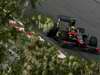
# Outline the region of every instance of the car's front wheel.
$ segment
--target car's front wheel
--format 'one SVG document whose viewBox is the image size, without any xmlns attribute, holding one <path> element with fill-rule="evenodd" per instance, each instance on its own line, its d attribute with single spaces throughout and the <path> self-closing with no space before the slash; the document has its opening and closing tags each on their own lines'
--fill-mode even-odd
<svg viewBox="0 0 100 75">
<path fill-rule="evenodd" d="M 91 36 L 89 40 L 89 45 L 93 47 L 97 47 L 97 38 L 95 36 Z"/>
</svg>

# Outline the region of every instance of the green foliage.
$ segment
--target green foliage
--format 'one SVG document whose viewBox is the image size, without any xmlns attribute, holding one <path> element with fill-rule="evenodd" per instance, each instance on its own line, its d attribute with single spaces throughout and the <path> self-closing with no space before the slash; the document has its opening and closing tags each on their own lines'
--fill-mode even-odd
<svg viewBox="0 0 100 75">
<path fill-rule="evenodd" d="M 2 23 L 0 24 L 4 24 L 7 20 L 9 17 L 10 19 L 12 15 L 16 15 L 15 16 L 19 14 L 20 12 L 19 3 L 20 5 L 19 1 L 20 3 L 20 0 L 15 1 L 17 0 L 0 0 L 0 20 Z"/>
<path fill-rule="evenodd" d="M 96 75 L 99 75 L 100 73 L 99 69 L 96 64 L 96 63 L 82 59 L 78 58 L 80 57 L 68 56 L 64 59 L 62 59 L 58 58 L 58 49 L 54 46 L 46 41 L 40 41 L 39 36 L 37 33 L 33 33 L 32 37 L 31 38 L 27 38 L 26 34 L 24 33 L 19 33 L 15 31 L 16 35 L 9 36 L 10 38 L 6 38 L 6 40 L 10 39 L 11 40 L 15 43 L 12 43 L 8 41 L 5 42 L 9 45 L 8 47 L 15 45 L 17 49 L 18 52 L 17 53 L 19 54 L 20 58 L 15 64 L 13 63 L 14 64 L 9 64 L 9 69 L 5 70 L 1 72 L 1 75 L 5 74 L 10 75 L 24 75 L 23 71 L 26 71 L 24 72 L 29 74 L 27 75 L 69 75 L 67 74 L 72 75 L 94 75 L 92 74 L 96 73 Z M 6 34 L 4 34 L 8 37 L 8 34 L 11 34 L 13 29 L 10 29 L 8 26 L 7 30 L 10 32 Z M 13 37 L 17 36 L 17 40 L 13 38 Z M 27 63 L 26 70 L 24 64 Z M 3 47 L 7 50 L 9 48 Z M 4 43 L 1 45 L 5 45 Z M 3 54 L 2 58 L 4 56 Z M 30 65 L 30 70 L 29 68 Z M 96 66 L 96 70 L 95 68 Z"/>
<path fill-rule="evenodd" d="M 27 18 L 23 19 L 24 23 L 28 26 L 25 26 L 26 31 L 23 33 L 24 32 L 19 32 L 14 29 L 16 28 L 13 28 L 9 27 L 8 22 L 10 16 L 15 15 L 17 16 L 20 11 L 17 10 L 21 10 L 20 9 L 18 5 L 19 5 L 20 0 L 1 0 L 0 3 L 0 64 L 2 64 L 6 63 L 8 66 L 9 67 L 2 69 L 0 66 L 0 75 L 100 75 L 100 64 L 93 61 L 88 61 L 84 59 L 82 59 L 76 56 L 66 56 L 66 58 L 62 59 L 58 57 L 59 51 L 56 47 L 46 41 L 41 41 L 39 37 L 40 37 L 38 33 L 33 33 L 31 37 L 32 38 L 28 38 L 26 32 L 27 31 L 32 31 L 31 27 L 32 25 L 32 24 L 29 18 Z M 39 23 L 39 26 L 37 26 L 37 29 L 42 29 L 39 31 L 46 31 L 54 25 L 52 19 L 43 15 L 38 15 L 34 14 L 36 15 L 31 19 L 38 25 Z M 16 54 L 13 54 L 17 56 L 12 63 L 8 58 L 9 58 L 11 54 L 10 51 Z M 39 0 L 32 0 L 35 6 L 35 2 Z M 18 57 L 17 55 L 18 53 Z M 13 55 L 12 57 L 14 57 Z M 35 27 L 34 28 L 35 30 Z"/>
<path fill-rule="evenodd" d="M 33 14 L 32 21 L 33 21 L 37 22 L 34 24 L 36 24 L 35 28 L 36 32 L 37 30 L 41 32 L 46 32 L 52 28 L 54 24 L 54 22 L 52 18 L 53 17 L 45 16 L 47 15 L 42 15 L 38 13 L 34 15 Z"/>
<path fill-rule="evenodd" d="M 37 7 L 36 6 L 36 4 L 42 4 L 40 3 L 46 0 L 30 0 L 33 8 Z"/>
</svg>

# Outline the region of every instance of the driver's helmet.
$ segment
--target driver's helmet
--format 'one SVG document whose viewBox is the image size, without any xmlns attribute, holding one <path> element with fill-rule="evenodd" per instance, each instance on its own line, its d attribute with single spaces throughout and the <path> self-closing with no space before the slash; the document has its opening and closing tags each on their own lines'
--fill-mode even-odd
<svg viewBox="0 0 100 75">
<path fill-rule="evenodd" d="M 75 26 L 71 26 L 68 34 L 70 35 L 68 36 L 76 36 L 77 35 L 77 31 Z"/>
<path fill-rule="evenodd" d="M 69 29 L 70 32 L 75 32 L 76 31 L 76 27 L 75 26 L 71 26 Z"/>
<path fill-rule="evenodd" d="M 71 26 L 71 30 L 75 30 L 76 29 L 75 26 Z"/>
</svg>

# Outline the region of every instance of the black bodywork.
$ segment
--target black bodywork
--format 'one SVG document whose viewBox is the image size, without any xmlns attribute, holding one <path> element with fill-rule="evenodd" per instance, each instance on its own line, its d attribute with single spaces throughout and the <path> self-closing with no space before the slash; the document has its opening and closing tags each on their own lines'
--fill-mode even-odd
<svg viewBox="0 0 100 75">
<path fill-rule="evenodd" d="M 59 43 L 61 47 L 67 47 L 65 48 L 71 47 L 72 48 L 76 47 L 82 50 L 88 51 L 91 52 L 99 53 L 100 51 L 99 47 L 98 49 L 97 47 L 98 41 L 97 42 L 97 37 L 93 36 L 89 36 L 89 33 L 88 35 L 84 28 L 78 27 L 76 27 L 76 18 L 72 17 L 70 17 L 61 15 L 57 17 L 57 21 L 53 27 L 53 28 L 50 29 L 47 34 L 48 37 L 52 38 Z M 76 38 L 74 40 L 70 39 L 69 38 L 69 33 L 68 35 L 69 31 L 68 28 L 72 26 L 74 26 L 76 28 L 77 36 L 72 38 Z"/>
</svg>

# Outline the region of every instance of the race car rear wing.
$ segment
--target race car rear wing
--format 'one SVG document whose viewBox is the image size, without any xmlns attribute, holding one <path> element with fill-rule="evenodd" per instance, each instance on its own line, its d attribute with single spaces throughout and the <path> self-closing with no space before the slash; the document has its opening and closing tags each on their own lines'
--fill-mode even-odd
<svg viewBox="0 0 100 75">
<path fill-rule="evenodd" d="M 76 18 L 75 17 L 71 17 L 62 15 L 58 15 L 57 18 L 58 22 L 59 21 L 67 22 L 76 21 Z"/>
</svg>

